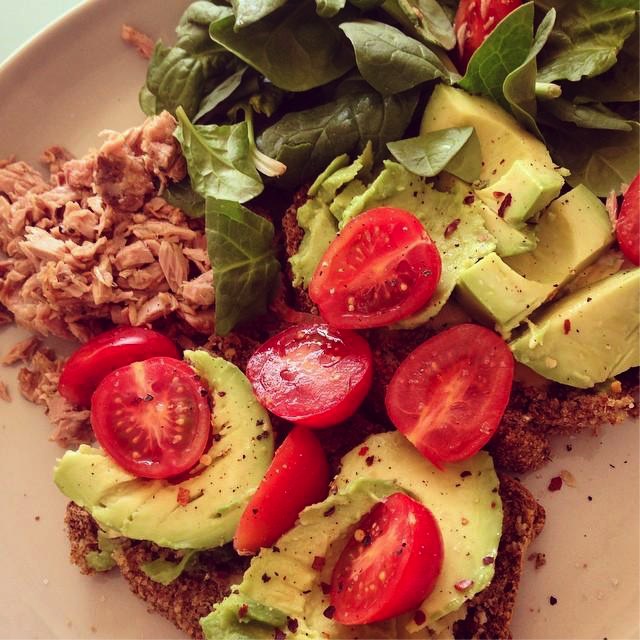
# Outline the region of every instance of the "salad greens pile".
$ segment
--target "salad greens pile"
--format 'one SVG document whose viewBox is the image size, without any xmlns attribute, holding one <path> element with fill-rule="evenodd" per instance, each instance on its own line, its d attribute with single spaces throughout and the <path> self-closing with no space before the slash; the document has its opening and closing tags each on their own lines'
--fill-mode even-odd
<svg viewBox="0 0 640 640">
<path fill-rule="evenodd" d="M 189 180 L 168 190 L 167 199 L 191 216 L 205 216 L 216 291 L 216 331 L 223 335 L 238 323 L 266 310 L 279 277 L 273 244 L 274 226 L 240 204 L 255 200 L 266 187 L 293 190 L 312 180 L 339 154 L 361 152 L 370 141 L 376 161 L 392 156 L 411 171 L 426 177 L 445 169 L 470 182 L 478 176 L 479 150 L 473 129 L 448 130 L 439 135 L 415 137 L 420 110 L 437 82 L 452 84 L 495 101 L 547 144 L 556 163 L 570 169 L 569 185 L 584 184 L 601 197 L 617 192 L 636 175 L 638 156 L 638 0 L 537 0 L 525 3 L 502 20 L 475 53 L 462 76 L 454 65 L 456 40 L 452 23 L 456 0 L 198 0 L 188 7 L 177 26 L 175 46 L 157 42 L 140 95 L 140 106 L 149 116 L 168 109 L 179 120 L 176 132 L 188 164 Z"/>
</svg>

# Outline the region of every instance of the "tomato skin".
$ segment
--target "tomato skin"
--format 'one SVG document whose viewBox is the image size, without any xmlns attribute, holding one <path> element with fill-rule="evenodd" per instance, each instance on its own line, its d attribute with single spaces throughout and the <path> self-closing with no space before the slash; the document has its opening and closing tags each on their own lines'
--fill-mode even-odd
<svg viewBox="0 0 640 640">
<path fill-rule="evenodd" d="M 626 258 L 635 264 L 640 266 L 640 173 L 638 173 L 626 192 L 620 210 L 615 229 L 618 242 Z"/>
<path fill-rule="evenodd" d="M 324 254 L 311 280 L 308 293 L 327 323 L 333 327 L 345 329 L 363 329 L 389 325 L 411 315 L 424 307 L 435 291 L 441 274 L 441 260 L 438 250 L 418 219 L 406 210 L 389 207 L 379 207 L 360 214 L 346 225 Z"/>
<path fill-rule="evenodd" d="M 460 70 L 463 74 L 473 54 L 482 44 L 486 38 L 502 19 L 522 4 L 520 0 L 460 0 L 454 21 L 454 29 L 458 43 L 458 58 Z"/>
<path fill-rule="evenodd" d="M 323 428 L 335 425 L 353 415 L 370 389 L 373 375 L 373 357 L 368 343 L 356 333 L 333 329 L 322 323 L 309 323 L 291 327 L 274 336 L 258 348 L 247 364 L 246 373 L 260 402 L 272 413 L 291 422 L 312 428 Z"/>
<path fill-rule="evenodd" d="M 170 339 L 155 331 L 140 327 L 119 327 L 101 334 L 92 339 L 75 351 L 65 364 L 61 373 L 58 388 L 60 394 L 76 406 L 89 407 L 91 402 L 91 396 L 101 380 L 109 373 L 123 366 L 152 357 L 162 356 L 176 359 L 180 358 L 177 347 Z"/>
<path fill-rule="evenodd" d="M 261 547 L 270 547 L 287 531 L 293 526 L 300 512 L 307 506 L 323 500 L 327 496 L 329 477 L 329 470 L 324 451 L 315 435 L 306 428 L 297 426 L 293 429 L 276 451 L 272 462 L 256 492 L 252 497 L 241 517 L 234 539 L 234 548 L 241 555 L 257 553 Z"/>
<path fill-rule="evenodd" d="M 172 358 L 156 357 L 124 366 L 110 373 L 101 381 L 91 399 L 91 423 L 98 442 L 120 467 L 137 476 L 147 478 L 168 478 L 181 474 L 194 466 L 203 454 L 208 442 L 211 430 L 211 413 L 208 400 L 209 392 L 196 373 L 187 363 Z"/>
<path fill-rule="evenodd" d="M 443 463 L 459 461 L 472 456 L 484 446 L 496 431 L 509 400 L 514 371 L 514 358 L 507 345 L 498 335 L 486 328 L 472 324 L 463 324 L 451 328 L 427 340 L 418 347 L 401 363 L 388 386 L 385 401 L 388 415 L 393 423 L 425 457 L 441 469 Z"/>
<path fill-rule="evenodd" d="M 402 493 L 396 493 L 374 507 L 358 524 L 355 531 L 364 534 L 358 537 L 352 536 L 342 552 L 334 568 L 331 584 L 331 603 L 335 607 L 334 620 L 346 625 L 367 624 L 387 619 L 417 608 L 432 591 L 442 567 L 444 551 L 441 533 L 435 518 L 425 506 Z"/>
</svg>

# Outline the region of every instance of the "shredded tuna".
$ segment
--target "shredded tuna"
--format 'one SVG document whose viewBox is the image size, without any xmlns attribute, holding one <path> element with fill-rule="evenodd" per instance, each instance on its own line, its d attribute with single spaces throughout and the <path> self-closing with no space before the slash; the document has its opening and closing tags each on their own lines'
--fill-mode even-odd
<svg viewBox="0 0 640 640">
<path fill-rule="evenodd" d="M 4 381 L 0 380 L 0 400 L 2 400 L 6 402 L 11 402 L 11 397 L 9 389 L 7 385 Z"/>
<path fill-rule="evenodd" d="M 30 360 L 41 345 L 41 343 L 34 335 L 17 343 L 2 357 L 1 364 L 6 365 L 12 365 L 21 362 L 27 362 Z"/>
<path fill-rule="evenodd" d="M 142 125 L 121 133 L 110 132 L 100 149 L 76 160 L 60 147 L 47 148 L 42 159 L 53 171 L 49 184 L 27 164 L 11 159 L 0 163 L 0 250 L 8 257 L 0 261 L 0 322 L 15 321 L 37 333 L 86 340 L 113 322 L 146 325 L 175 315 L 197 332 L 210 332 L 213 327 L 213 285 L 210 275 L 198 281 L 200 275 L 211 271 L 202 221 L 190 219 L 158 195 L 167 183 L 183 179 L 186 173 L 184 159 L 173 133 L 177 122 L 168 112 L 147 119 Z"/>
<path fill-rule="evenodd" d="M 149 36 L 129 25 L 123 24 L 121 28 L 121 37 L 124 42 L 135 47 L 141 56 L 147 60 L 151 58 L 154 48 L 154 42 Z"/>
</svg>

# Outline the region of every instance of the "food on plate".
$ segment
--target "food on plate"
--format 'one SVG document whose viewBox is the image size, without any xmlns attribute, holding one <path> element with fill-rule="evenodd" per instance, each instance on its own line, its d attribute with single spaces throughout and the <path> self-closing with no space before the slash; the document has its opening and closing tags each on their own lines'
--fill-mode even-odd
<svg viewBox="0 0 640 640">
<path fill-rule="evenodd" d="M 635 94 L 620 78 L 630 61 L 637 12 L 628 6 L 549 9 L 503 0 L 451 3 L 295 3 L 195 2 L 186 9 L 171 47 L 126 25 L 122 36 L 150 60 L 139 102 L 148 119 L 123 133 L 108 132 L 100 148 L 77 160 L 59 146 L 44 152 L 51 180 L 14 158 L 0 164 L 0 302 L 19 324 L 37 333 L 85 342 L 66 362 L 33 337 L 15 346 L 4 361 L 26 363 L 18 375 L 24 396 L 45 405 L 59 443 L 70 447 L 55 465 L 54 482 L 70 501 L 66 517 L 72 560 L 85 574 L 118 569 L 136 594 L 193 638 L 357 638 L 510 637 L 511 619 L 528 546 L 545 524 L 544 509 L 512 475 L 542 467 L 552 455 L 549 437 L 637 417 L 638 365 L 638 207 L 637 124 L 629 114 Z M 577 49 L 593 44 L 581 23 L 596 18 L 617 23 L 608 61 L 590 67 L 563 44 L 571 33 Z M 591 155 L 606 158 L 595 171 Z"/>
</svg>

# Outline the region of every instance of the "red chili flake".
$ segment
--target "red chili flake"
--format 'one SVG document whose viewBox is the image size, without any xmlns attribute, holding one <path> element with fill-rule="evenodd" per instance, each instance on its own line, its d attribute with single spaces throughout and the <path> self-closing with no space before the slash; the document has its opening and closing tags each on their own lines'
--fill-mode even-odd
<svg viewBox="0 0 640 640">
<path fill-rule="evenodd" d="M 248 606 L 247 604 L 243 604 L 239 607 L 238 612 L 238 618 L 241 619 L 245 617 L 247 615 L 248 611 Z"/>
<path fill-rule="evenodd" d="M 325 557 L 315 556 L 312 565 L 312 569 L 315 571 L 320 571 L 324 568 L 325 562 Z"/>
<path fill-rule="evenodd" d="M 286 638 L 286 634 L 281 630 L 277 628 L 275 629 L 274 630 L 274 640 L 285 640 Z"/>
<path fill-rule="evenodd" d="M 471 195 L 467 195 L 463 200 L 463 203 L 467 205 L 470 205 L 474 203 L 475 199 L 474 195 L 470 194 Z"/>
<path fill-rule="evenodd" d="M 359 449 L 358 454 L 360 456 L 365 456 L 369 450 L 369 447 L 367 446 L 363 446 Z"/>
<path fill-rule="evenodd" d="M 495 191 L 494 190 L 493 195 L 496 199 L 502 198 L 506 195 L 505 194 L 504 192 Z"/>
<path fill-rule="evenodd" d="M 328 619 L 332 619 L 335 613 L 335 608 L 332 604 L 323 611 L 323 615 Z"/>
<path fill-rule="evenodd" d="M 190 492 L 187 488 L 183 487 L 179 487 L 177 494 L 177 501 L 181 506 L 185 506 L 189 504 L 190 500 Z"/>
<path fill-rule="evenodd" d="M 565 319 L 563 325 L 564 334 L 566 335 L 567 334 L 571 331 L 571 323 L 570 319 Z"/>
<path fill-rule="evenodd" d="M 333 506 L 329 508 L 323 513 L 324 518 L 325 517 L 329 517 L 334 514 L 336 509 L 335 506 Z"/>
<path fill-rule="evenodd" d="M 463 592 L 469 589 L 474 583 L 474 581 L 469 579 L 465 579 L 457 582 L 454 586 L 455 589 L 460 592 Z"/>
<path fill-rule="evenodd" d="M 321 582 L 320 584 L 322 592 L 324 595 L 328 595 L 331 591 L 331 585 L 325 582 Z"/>
<path fill-rule="evenodd" d="M 296 633 L 298 628 L 298 623 L 297 619 L 289 617 L 287 617 L 287 626 L 288 630 L 292 633 Z"/>
<path fill-rule="evenodd" d="M 483 565 L 487 566 L 493 564 L 495 560 L 496 559 L 492 556 L 486 556 L 482 559 Z"/>
<path fill-rule="evenodd" d="M 444 237 L 447 238 L 449 237 L 455 232 L 459 225 L 461 220 L 458 218 L 456 218 L 448 224 L 444 231 Z"/>
<path fill-rule="evenodd" d="M 367 457 L 365 461 L 367 465 L 368 466 L 372 466 L 375 460 L 375 458 L 372 454 L 372 456 Z"/>
<path fill-rule="evenodd" d="M 508 194 L 506 194 L 499 207 L 498 212 L 498 216 L 502 218 L 508 208 L 512 202 L 512 196 L 509 192 Z"/>
<path fill-rule="evenodd" d="M 562 478 L 560 476 L 556 476 L 552 478 L 551 479 L 548 486 L 548 490 L 552 492 L 557 491 L 558 491 L 562 488 L 563 482 Z"/>
<path fill-rule="evenodd" d="M 415 624 L 419 626 L 425 623 L 426 619 L 426 617 L 425 613 L 421 610 L 417 610 L 414 614 L 413 620 Z"/>
<path fill-rule="evenodd" d="M 495 509 L 496 507 L 496 502 L 494 501 L 492 501 L 490 506 L 491 506 L 492 509 Z"/>
</svg>

